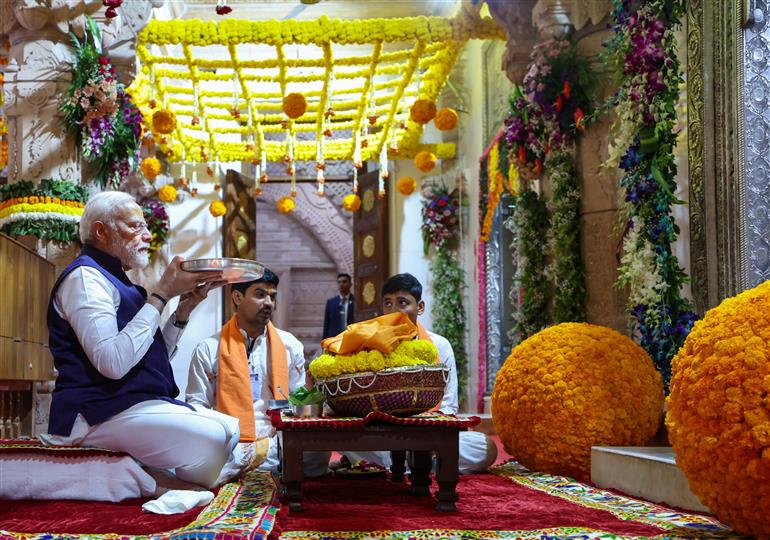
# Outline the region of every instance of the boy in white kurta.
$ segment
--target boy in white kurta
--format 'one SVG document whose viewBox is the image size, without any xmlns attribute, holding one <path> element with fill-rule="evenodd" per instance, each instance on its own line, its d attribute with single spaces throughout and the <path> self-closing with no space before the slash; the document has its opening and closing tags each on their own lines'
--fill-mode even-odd
<svg viewBox="0 0 770 540">
<path fill-rule="evenodd" d="M 438 348 L 439 363 L 449 367 L 450 373 L 440 408 L 441 412 L 455 415 L 458 411 L 458 384 L 455 358 L 451 345 L 447 339 L 435 333 L 426 331 L 416 319 L 425 311 L 425 302 L 421 299 L 422 285 L 412 274 L 404 273 L 392 276 L 383 285 L 382 290 L 383 314 L 402 312 L 408 315 L 411 321 L 418 326 L 419 338 L 430 340 Z M 459 433 L 459 472 L 464 473 L 482 472 L 486 470 L 497 458 L 497 448 L 493 441 L 482 432 L 466 431 Z M 389 468 L 391 462 L 389 452 L 344 452 L 345 456 L 352 462 L 363 460 L 380 464 Z"/>
<path fill-rule="evenodd" d="M 258 469 L 276 471 L 278 466 L 278 457 L 275 431 L 266 413 L 269 400 L 279 397 L 282 393 L 287 395 L 305 384 L 305 361 L 302 343 L 290 333 L 273 327 L 269 320 L 276 305 L 278 277 L 267 268 L 263 277 L 256 281 L 232 285 L 231 298 L 236 307 L 236 314 L 221 332 L 202 341 L 195 349 L 189 370 L 186 398 L 187 402 L 199 407 L 221 410 L 223 396 L 218 396 L 218 392 L 224 392 L 217 379 L 222 375 L 220 361 L 221 357 L 222 336 L 228 328 L 234 328 L 240 335 L 236 347 L 245 347 L 245 351 L 239 351 L 240 359 L 248 365 L 249 386 L 240 395 L 227 397 L 233 398 L 252 408 L 254 425 L 253 438 L 258 441 L 268 439 L 269 445 L 265 459 L 258 465 Z M 328 469 L 329 453 L 307 453 L 305 457 L 305 475 L 318 476 L 326 473 Z M 233 459 L 228 464 L 232 469 L 247 465 L 251 445 L 242 443 Z M 285 387 L 277 388 L 275 373 L 278 367 L 286 370 Z M 277 353 L 285 357 L 285 364 L 281 359 L 281 367 L 275 364 Z M 241 432 L 246 431 L 241 417 Z"/>
</svg>

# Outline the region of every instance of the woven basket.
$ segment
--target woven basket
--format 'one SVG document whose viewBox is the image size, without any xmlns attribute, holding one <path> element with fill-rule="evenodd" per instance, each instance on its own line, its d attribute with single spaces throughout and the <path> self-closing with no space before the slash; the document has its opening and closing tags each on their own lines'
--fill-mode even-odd
<svg viewBox="0 0 770 540">
<path fill-rule="evenodd" d="M 441 403 L 449 376 L 449 367 L 439 364 L 432 364 L 385 369 L 377 372 L 367 372 L 348 374 L 333 378 L 320 380 L 317 383 L 326 396 L 329 405 L 338 415 L 363 417 L 375 410 L 394 415 L 404 416 L 416 414 L 427 411 Z"/>
</svg>

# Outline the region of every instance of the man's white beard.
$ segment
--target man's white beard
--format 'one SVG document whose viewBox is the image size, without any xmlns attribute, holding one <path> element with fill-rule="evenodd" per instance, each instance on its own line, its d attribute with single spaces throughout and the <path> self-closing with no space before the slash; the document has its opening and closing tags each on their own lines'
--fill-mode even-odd
<svg viewBox="0 0 770 540">
<path fill-rule="evenodd" d="M 127 269 L 141 269 L 146 267 L 149 263 L 148 251 L 139 251 L 143 246 L 130 246 L 114 241 L 112 247 L 113 253 L 117 253 L 123 267 Z"/>
</svg>

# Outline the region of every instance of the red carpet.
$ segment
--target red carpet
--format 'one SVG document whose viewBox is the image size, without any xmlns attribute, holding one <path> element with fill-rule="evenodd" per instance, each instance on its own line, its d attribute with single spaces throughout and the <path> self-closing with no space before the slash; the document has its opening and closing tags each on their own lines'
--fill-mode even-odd
<svg viewBox="0 0 770 540">
<path fill-rule="evenodd" d="M 106 533 L 118 531 L 122 534 L 149 534 L 168 531 L 185 526 L 194 521 L 204 507 L 196 507 L 184 513 L 169 516 L 144 513 L 140 505 L 148 499 L 129 499 L 119 503 L 75 501 L 25 501 L 3 500 L 0 504 L 0 529 L 8 531 L 33 533 L 43 531 L 62 533 Z"/>
<path fill-rule="evenodd" d="M 620 520 L 608 512 L 585 507 L 518 484 L 493 474 L 463 475 L 458 486 L 458 513 L 443 513 L 435 510 L 435 499 L 431 497 L 414 497 L 409 494 L 407 484 L 395 484 L 384 479 L 356 480 L 329 477 L 304 482 L 303 513 L 289 513 L 283 531 L 356 531 L 438 529 L 479 529 L 520 531 L 560 527 L 586 527 L 624 535 L 658 535 L 664 533 L 663 529 L 634 522 Z M 434 481 L 432 492 L 438 489 Z"/>
</svg>

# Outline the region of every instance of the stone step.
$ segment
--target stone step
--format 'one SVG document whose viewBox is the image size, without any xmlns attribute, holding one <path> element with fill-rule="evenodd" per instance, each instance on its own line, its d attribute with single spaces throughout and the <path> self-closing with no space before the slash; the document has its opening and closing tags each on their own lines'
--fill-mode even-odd
<svg viewBox="0 0 770 540">
<path fill-rule="evenodd" d="M 681 469 L 677 465 L 672 447 L 593 447 L 591 451 L 591 480 L 597 487 L 613 489 L 629 495 L 687 510 L 706 512 L 710 512 L 690 490 L 688 481 Z"/>
</svg>

